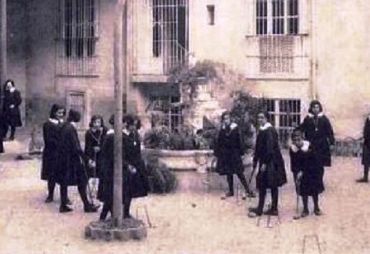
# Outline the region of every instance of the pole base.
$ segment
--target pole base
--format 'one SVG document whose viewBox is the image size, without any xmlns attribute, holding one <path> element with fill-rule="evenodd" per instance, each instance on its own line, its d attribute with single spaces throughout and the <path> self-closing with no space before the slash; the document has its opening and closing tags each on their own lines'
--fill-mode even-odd
<svg viewBox="0 0 370 254">
<path fill-rule="evenodd" d="M 91 222 L 85 229 L 85 238 L 92 240 L 100 240 L 111 241 L 116 240 L 120 241 L 139 240 L 144 240 L 147 236 L 147 230 L 143 222 L 134 218 L 123 219 L 122 225 L 118 227 L 114 227 L 111 220 L 103 221 Z"/>
</svg>

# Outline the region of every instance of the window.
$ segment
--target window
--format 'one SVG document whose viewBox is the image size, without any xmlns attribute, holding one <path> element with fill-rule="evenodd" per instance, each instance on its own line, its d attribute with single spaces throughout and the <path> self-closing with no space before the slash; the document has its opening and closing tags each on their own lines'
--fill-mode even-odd
<svg viewBox="0 0 370 254">
<path fill-rule="evenodd" d="M 298 7 L 298 0 L 256 0 L 256 35 L 266 35 L 271 34 L 276 35 L 293 34 L 298 34 L 298 24 L 299 20 Z"/>
<path fill-rule="evenodd" d="M 301 123 L 301 101 L 298 99 L 262 99 L 262 102 L 265 106 L 269 115 L 269 121 L 277 130 L 279 134 L 279 139 L 282 145 L 286 145 L 290 137 L 291 131 Z"/>
<path fill-rule="evenodd" d="M 69 111 L 71 109 L 78 111 L 81 115 L 81 119 L 79 123 L 77 125 L 77 129 L 84 129 L 85 125 L 86 111 L 85 94 L 84 92 L 74 91 L 70 91 L 72 92 L 68 92 L 67 99 L 67 111 Z"/>
<path fill-rule="evenodd" d="M 180 102 L 180 97 L 178 96 L 151 96 L 150 101 L 154 104 L 152 108 L 163 113 L 162 117 L 160 119 L 160 124 L 166 126 L 172 130 L 173 130 L 181 125 L 182 125 L 183 121 L 182 111 L 181 106 L 173 106 L 174 103 Z"/>
<path fill-rule="evenodd" d="M 215 6 L 213 5 L 207 5 L 208 17 L 208 24 L 211 25 L 215 25 Z"/>
<path fill-rule="evenodd" d="M 58 50 L 58 55 L 59 61 L 58 70 L 59 74 L 76 75 L 92 74 L 93 60 L 96 54 L 96 44 L 98 36 L 98 13 L 97 9 L 98 5 L 98 0 L 59 0 L 59 19 Z"/>
<path fill-rule="evenodd" d="M 152 29 L 153 37 L 152 47 L 153 57 L 158 58 L 163 58 L 163 69 L 166 74 L 174 67 L 185 62 L 187 54 L 188 44 L 188 0 L 152 0 L 152 15 L 153 25 Z"/>
</svg>

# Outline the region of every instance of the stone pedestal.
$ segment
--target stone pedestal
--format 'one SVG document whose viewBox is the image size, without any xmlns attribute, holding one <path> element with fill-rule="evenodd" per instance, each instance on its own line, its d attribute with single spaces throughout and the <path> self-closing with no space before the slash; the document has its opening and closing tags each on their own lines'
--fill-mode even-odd
<svg viewBox="0 0 370 254">
<path fill-rule="evenodd" d="M 198 87 L 197 95 L 194 99 L 192 107 L 191 121 L 193 126 L 197 129 L 203 128 L 203 117 L 207 117 L 209 119 L 215 119 L 219 120 L 219 117 L 225 109 L 221 107 L 219 102 L 212 94 L 212 84 L 205 84 Z"/>
<path fill-rule="evenodd" d="M 116 240 L 120 241 L 137 240 L 141 240 L 147 238 L 147 232 L 146 228 L 144 224 L 141 220 L 134 219 L 133 217 L 129 219 L 124 219 L 122 225 L 119 227 L 113 227 L 112 223 L 110 220 L 102 222 L 100 221 L 95 222 L 91 222 L 85 229 L 85 238 L 93 240 L 102 240 L 109 241 Z"/>
</svg>

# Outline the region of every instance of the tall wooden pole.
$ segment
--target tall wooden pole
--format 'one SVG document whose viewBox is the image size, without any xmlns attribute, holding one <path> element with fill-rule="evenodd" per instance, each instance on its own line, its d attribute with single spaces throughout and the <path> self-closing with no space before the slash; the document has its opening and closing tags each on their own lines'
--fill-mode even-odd
<svg viewBox="0 0 370 254">
<path fill-rule="evenodd" d="M 123 36 L 126 36 L 122 33 L 123 29 L 123 8 L 125 1 L 122 3 L 121 1 L 117 0 L 116 7 L 115 9 L 116 13 L 114 25 L 114 48 L 113 52 L 114 66 L 115 98 L 115 111 L 114 128 L 115 132 L 114 141 L 114 182 L 113 205 L 113 222 L 115 226 L 120 226 L 122 223 L 123 212 L 122 209 L 122 189 L 123 185 L 122 178 L 122 167 L 123 163 L 122 158 L 122 127 L 123 105 L 123 80 L 122 69 L 123 59 L 125 58 L 123 48 Z"/>
<path fill-rule="evenodd" d="M 6 78 L 7 80 L 7 0 L 0 0 L 0 16 L 1 14 L 0 20 L 1 24 L 0 25 L 0 44 L 1 42 L 0 49 L 0 87 L 1 85 L 0 92 L 0 113 L 1 115 L 3 108 L 4 90 L 3 83 L 4 85 Z"/>
</svg>

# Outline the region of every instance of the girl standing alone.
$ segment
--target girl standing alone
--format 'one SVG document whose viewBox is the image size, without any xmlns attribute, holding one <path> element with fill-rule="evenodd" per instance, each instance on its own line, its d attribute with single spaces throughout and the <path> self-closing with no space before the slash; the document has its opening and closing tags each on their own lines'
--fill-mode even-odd
<svg viewBox="0 0 370 254">
<path fill-rule="evenodd" d="M 279 196 L 278 188 L 285 184 L 287 181 L 284 162 L 279 145 L 278 134 L 274 127 L 268 122 L 268 112 L 260 112 L 257 116 L 257 120 L 259 125 L 259 129 L 256 142 L 256 146 L 253 161 L 253 167 L 256 168 L 258 163 L 259 169 L 256 180 L 256 186 L 259 192 L 259 199 L 257 207 L 249 209 L 249 217 L 262 216 L 264 206 L 267 189 L 271 189 L 272 204 L 269 210 L 264 214 L 276 216 L 278 215 L 278 194 Z"/>
</svg>

